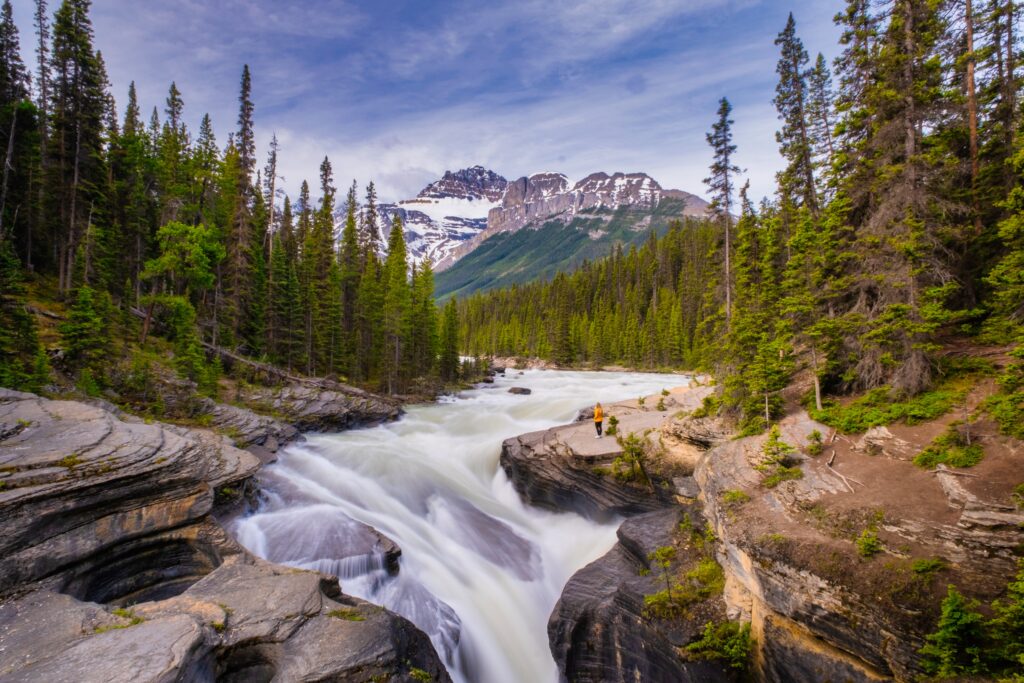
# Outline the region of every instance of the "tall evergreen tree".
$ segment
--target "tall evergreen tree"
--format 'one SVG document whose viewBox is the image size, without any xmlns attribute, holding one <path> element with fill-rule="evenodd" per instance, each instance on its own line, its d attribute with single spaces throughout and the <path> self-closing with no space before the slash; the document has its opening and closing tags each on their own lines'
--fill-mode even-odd
<svg viewBox="0 0 1024 683">
<path fill-rule="evenodd" d="M 815 182 L 812 145 L 809 129 L 807 82 L 806 78 L 808 55 L 796 32 L 795 18 L 790 12 L 785 28 L 778 36 L 775 42 L 781 48 L 781 54 L 776 70 L 779 77 L 774 102 L 783 125 L 776 135 L 782 156 L 787 160 L 787 167 L 778 175 L 779 193 L 796 204 L 806 206 L 815 216 L 818 211 L 817 187 Z"/>
<path fill-rule="evenodd" d="M 733 310 L 732 301 L 731 245 L 732 213 L 732 198 L 735 184 L 734 176 L 741 171 L 732 160 L 737 148 L 732 142 L 732 134 L 731 127 L 734 122 L 729 117 L 733 108 L 725 97 L 719 101 L 718 118 L 707 135 L 707 141 L 713 151 L 713 162 L 710 168 L 710 176 L 704 180 L 712 195 L 711 210 L 723 227 L 724 235 L 724 274 L 723 283 L 725 307 L 726 328 L 731 327 Z"/>
</svg>

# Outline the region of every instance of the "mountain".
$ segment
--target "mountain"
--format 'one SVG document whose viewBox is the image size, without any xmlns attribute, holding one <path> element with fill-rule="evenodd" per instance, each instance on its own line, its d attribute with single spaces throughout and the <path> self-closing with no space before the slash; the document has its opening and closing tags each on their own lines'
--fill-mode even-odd
<svg viewBox="0 0 1024 683">
<path fill-rule="evenodd" d="M 446 268 L 440 268 L 435 281 L 437 295 L 441 298 L 525 282 L 538 277 L 547 278 L 560 271 L 572 270 L 586 259 L 592 260 L 607 255 L 615 244 L 635 244 L 643 241 L 650 230 L 662 234 L 673 221 L 683 217 L 703 218 L 709 204 L 695 195 L 678 190 L 667 190 L 645 173 L 606 173 L 600 172 L 589 175 L 571 186 L 565 174 L 541 173 L 510 182 L 499 205 L 489 211 L 486 229 L 454 248 Z"/>
<path fill-rule="evenodd" d="M 456 247 L 445 269 L 480 247 L 487 240 L 501 233 L 517 231 L 525 227 L 540 227 L 554 220 L 565 225 L 571 224 L 577 217 L 609 221 L 609 211 L 627 206 L 649 214 L 665 199 L 675 200 L 679 209 L 677 216 L 704 216 L 709 204 L 695 195 L 678 190 L 666 190 L 646 173 L 615 173 L 611 175 L 601 172 L 590 174 L 570 187 L 568 179 L 564 174 L 546 172 L 521 178 L 508 184 L 500 205 L 489 211 L 486 229 Z M 588 229 L 601 233 L 601 226 L 588 221 Z M 641 230 L 646 226 L 638 224 L 635 229 Z"/>
<path fill-rule="evenodd" d="M 658 235 L 664 234 L 672 223 L 682 217 L 693 219 L 697 217 L 685 199 L 669 195 L 663 196 L 655 206 L 630 205 L 594 207 L 578 213 L 565 223 L 562 215 L 547 220 L 537 227 L 499 232 L 482 241 L 449 268 L 435 275 L 435 293 L 439 300 L 527 282 L 536 279 L 549 279 L 559 272 L 571 272 L 585 260 L 592 261 L 608 255 L 616 244 L 626 246 L 643 244 L 652 230 Z"/>
<path fill-rule="evenodd" d="M 508 184 L 505 178 L 480 166 L 455 171 L 447 171 L 442 178 L 428 185 L 415 198 L 378 206 L 382 225 L 389 226 L 396 214 L 403 220 L 410 257 L 417 264 L 430 257 L 435 269 L 446 267 L 453 262 L 452 254 L 455 249 L 487 228 L 487 217 L 490 210 L 499 206 Z"/>
</svg>

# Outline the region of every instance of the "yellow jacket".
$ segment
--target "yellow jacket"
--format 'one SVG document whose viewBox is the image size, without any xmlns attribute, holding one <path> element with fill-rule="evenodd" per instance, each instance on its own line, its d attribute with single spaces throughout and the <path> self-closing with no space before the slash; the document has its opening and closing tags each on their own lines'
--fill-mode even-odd
<svg viewBox="0 0 1024 683">
<path fill-rule="evenodd" d="M 594 410 L 594 422 L 603 422 L 603 411 L 601 407 L 597 406 Z"/>
</svg>

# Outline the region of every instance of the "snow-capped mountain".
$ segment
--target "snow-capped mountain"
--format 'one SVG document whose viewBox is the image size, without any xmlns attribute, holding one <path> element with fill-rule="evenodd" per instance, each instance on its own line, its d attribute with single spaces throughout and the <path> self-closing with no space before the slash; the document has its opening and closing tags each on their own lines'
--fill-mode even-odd
<svg viewBox="0 0 1024 683">
<path fill-rule="evenodd" d="M 385 234 L 395 215 L 399 215 L 403 222 L 408 249 L 412 261 L 418 264 L 429 258 L 435 269 L 444 268 L 452 263 L 451 254 L 455 248 L 483 231 L 487 226 L 487 217 L 490 210 L 499 206 L 508 184 L 505 178 L 480 166 L 453 172 L 447 171 L 441 179 L 430 184 L 414 198 L 401 201 L 396 204 L 381 204 L 379 211 Z"/>
<path fill-rule="evenodd" d="M 709 205 L 697 196 L 677 190 L 667 190 L 645 173 L 593 173 L 572 185 L 565 174 L 553 172 L 538 173 L 511 181 L 479 165 L 454 172 L 446 171 L 442 178 L 428 185 L 414 198 L 379 206 L 380 224 L 385 237 L 394 216 L 401 216 L 411 261 L 418 264 L 429 258 L 435 271 L 442 271 L 470 252 L 492 235 L 541 225 L 553 220 L 568 224 L 573 218 L 604 209 L 617 209 L 624 206 L 653 210 L 663 198 L 681 199 L 685 202 L 682 215 L 703 215 Z"/>
</svg>

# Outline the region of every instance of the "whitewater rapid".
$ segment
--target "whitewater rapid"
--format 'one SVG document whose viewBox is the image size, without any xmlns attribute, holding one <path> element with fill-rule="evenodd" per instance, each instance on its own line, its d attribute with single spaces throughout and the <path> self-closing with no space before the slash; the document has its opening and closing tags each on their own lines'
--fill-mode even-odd
<svg viewBox="0 0 1024 683">
<path fill-rule="evenodd" d="M 399 422 L 336 434 L 309 435 L 306 441 L 283 449 L 278 461 L 260 474 L 266 501 L 257 513 L 235 522 L 235 536 L 253 552 L 272 561 L 339 575 L 344 592 L 380 604 L 410 619 L 430 637 L 455 682 L 540 683 L 559 679 L 547 642 L 547 620 L 567 580 L 577 570 L 604 554 L 614 545 L 617 522 L 596 523 L 574 514 L 555 514 L 524 505 L 499 466 L 500 445 L 505 438 L 570 422 L 579 409 L 598 401 L 611 402 L 653 393 L 683 383 L 685 378 L 674 375 L 511 370 L 492 384 L 431 405 L 411 406 Z M 399 574 L 388 575 L 382 551 L 341 560 L 342 551 L 356 539 L 373 538 L 365 523 L 391 539 L 402 549 Z M 530 387 L 532 394 L 524 396 L 507 393 L 510 386 Z"/>
</svg>

